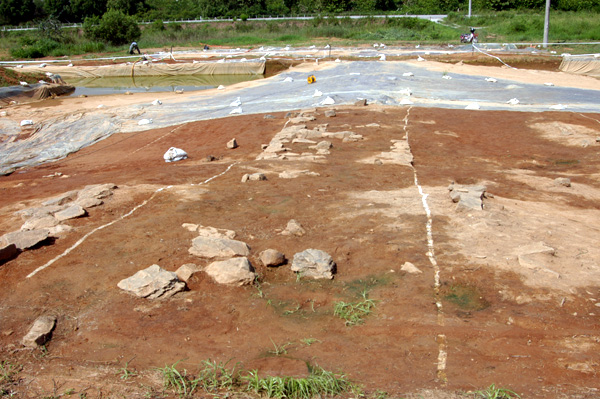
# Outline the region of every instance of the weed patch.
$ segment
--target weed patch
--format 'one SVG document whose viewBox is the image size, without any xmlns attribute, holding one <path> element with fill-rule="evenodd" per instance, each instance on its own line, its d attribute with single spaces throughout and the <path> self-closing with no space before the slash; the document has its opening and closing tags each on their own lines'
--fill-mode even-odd
<svg viewBox="0 0 600 399">
<path fill-rule="evenodd" d="M 520 398 L 520 396 L 513 391 L 505 388 L 500 388 L 495 386 L 494 383 L 487 388 L 483 390 L 477 391 L 475 393 L 475 398 L 480 399 L 507 399 Z"/>
<path fill-rule="evenodd" d="M 480 292 L 477 287 L 465 284 L 454 284 L 442 290 L 445 300 L 455 305 L 463 311 L 479 311 L 487 308 L 491 305 L 483 296 Z"/>
<path fill-rule="evenodd" d="M 353 303 L 341 301 L 334 304 L 334 314 L 344 320 L 347 326 L 351 326 L 364 323 L 364 318 L 371 313 L 376 304 L 375 300 L 368 298 L 368 292 L 366 289 L 361 292 L 362 301 Z"/>
</svg>

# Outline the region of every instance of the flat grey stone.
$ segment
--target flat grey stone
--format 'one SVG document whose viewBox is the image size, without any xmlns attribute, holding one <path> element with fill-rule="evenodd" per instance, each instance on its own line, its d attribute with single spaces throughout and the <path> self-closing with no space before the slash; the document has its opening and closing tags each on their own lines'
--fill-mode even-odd
<svg viewBox="0 0 600 399">
<path fill-rule="evenodd" d="M 250 284 L 254 281 L 255 277 L 254 269 L 246 257 L 240 257 L 227 260 L 214 262 L 207 266 L 204 271 L 218 283 L 228 285 L 243 285 Z"/>
<path fill-rule="evenodd" d="M 80 190 L 77 199 L 80 200 L 86 198 L 93 198 L 102 199 L 112 195 L 114 190 L 118 187 L 112 183 L 103 184 L 91 185 L 87 186 Z"/>
<path fill-rule="evenodd" d="M 282 231 L 281 235 L 290 235 L 299 236 L 297 237 L 303 236 L 306 232 L 306 231 L 302 226 L 300 223 L 293 219 L 291 219 L 288 223 L 284 231 Z"/>
<path fill-rule="evenodd" d="M 213 258 L 220 257 L 222 258 L 236 256 L 248 256 L 250 253 L 250 248 L 246 243 L 239 241 L 225 238 L 205 237 L 200 236 L 195 238 L 192 242 L 192 246 L 189 250 L 189 253 L 196 256 L 207 258 Z"/>
<path fill-rule="evenodd" d="M 39 218 L 33 217 L 28 220 L 22 225 L 21 230 L 34 230 L 38 229 L 51 228 L 59 224 L 59 222 L 54 216 L 48 215 Z"/>
<path fill-rule="evenodd" d="M 557 178 L 554 180 L 557 185 L 558 185 L 566 187 L 571 187 L 571 180 L 568 178 Z"/>
<path fill-rule="evenodd" d="M 30 218 L 40 218 L 46 216 L 51 215 L 64 209 L 65 209 L 65 206 L 55 205 L 48 205 L 48 206 L 29 208 L 18 212 L 22 218 L 26 220 Z"/>
<path fill-rule="evenodd" d="M 405 262 L 401 267 L 401 271 L 405 271 L 410 274 L 420 274 L 423 272 L 419 269 L 413 264 L 409 262 Z"/>
<path fill-rule="evenodd" d="M 22 344 L 27 347 L 34 348 L 43 345 L 51 338 L 51 334 L 56 324 L 56 318 L 53 316 L 49 316 L 45 315 L 37 318 L 28 333 L 24 336 L 22 340 Z"/>
<path fill-rule="evenodd" d="M 92 197 L 88 197 L 86 198 L 82 198 L 77 200 L 75 203 L 85 209 L 91 208 L 102 205 L 104 202 L 103 200 L 98 198 Z"/>
<path fill-rule="evenodd" d="M 295 254 L 292 261 L 291 270 L 298 273 L 303 277 L 311 277 L 315 279 L 320 279 L 324 278 L 329 279 L 333 279 L 333 274 L 335 271 L 336 265 L 331 256 L 323 251 L 315 249 L 309 249 Z"/>
<path fill-rule="evenodd" d="M 8 233 L 0 238 L 0 243 L 13 244 L 20 250 L 28 249 L 44 241 L 49 237 L 49 233 L 48 229 L 39 229 L 33 230 L 19 231 Z"/>
<path fill-rule="evenodd" d="M 67 208 L 54 214 L 54 216 L 59 222 L 80 217 L 84 216 L 88 213 L 82 206 L 74 204 Z"/>
<path fill-rule="evenodd" d="M 139 271 L 132 276 L 122 280 L 118 283 L 118 287 L 139 297 L 152 299 L 163 298 L 168 298 L 181 291 L 185 288 L 185 283 L 179 280 L 175 273 L 164 270 L 160 266 L 155 264 L 143 270 Z"/>
<path fill-rule="evenodd" d="M 274 249 L 268 249 L 261 252 L 259 256 L 260 261 L 264 266 L 271 267 L 275 267 L 284 264 L 286 260 L 284 254 Z"/>
<path fill-rule="evenodd" d="M 47 200 L 42 203 L 42 205 L 46 206 L 51 205 L 64 205 L 69 202 L 73 201 L 73 199 L 77 197 L 78 193 L 78 191 L 77 190 L 73 190 L 62 194 L 53 198 Z"/>
<path fill-rule="evenodd" d="M 175 272 L 175 273 L 179 279 L 179 280 L 183 281 L 187 283 L 189 280 L 194 274 L 203 270 L 202 267 L 192 263 L 187 263 L 178 268 Z"/>
</svg>

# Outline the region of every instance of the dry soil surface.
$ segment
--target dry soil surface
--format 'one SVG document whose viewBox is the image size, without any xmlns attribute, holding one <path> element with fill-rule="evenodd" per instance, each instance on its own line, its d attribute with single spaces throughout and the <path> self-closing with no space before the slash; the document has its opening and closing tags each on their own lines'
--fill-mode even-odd
<svg viewBox="0 0 600 399">
<path fill-rule="evenodd" d="M 512 389 L 527 398 L 598 398 L 600 361 L 600 247 L 600 161 L 599 156 L 600 114 L 500 112 L 407 107 L 335 106 L 336 117 L 326 117 L 324 108 L 302 112 L 316 120 L 298 123 L 330 132 L 351 131 L 364 139 L 348 142 L 333 138 L 330 154 L 313 160 L 292 156 L 276 160 L 256 160 L 265 144 L 293 120 L 281 113 L 239 116 L 129 134 L 118 134 L 59 161 L 0 177 L 0 233 L 18 230 L 24 222 L 17 213 L 65 192 L 98 183 L 114 183 L 119 187 L 102 205 L 88 210 L 88 216 L 67 222 L 75 229 L 0 265 L 0 359 L 21 368 L 3 387 L 23 397 L 38 397 L 70 391 L 90 397 L 161 397 L 175 394 L 163 390 L 157 367 L 174 364 L 194 374 L 202 360 L 211 359 L 272 375 L 306 376 L 308 363 L 345 374 L 373 397 L 384 391 L 395 397 L 462 398 L 461 393 L 495 385 Z M 232 230 L 253 249 L 249 257 L 259 276 L 255 285 L 236 287 L 219 285 L 201 271 L 192 277 L 187 290 L 165 301 L 135 298 L 116 287 L 119 281 L 155 263 L 172 272 L 186 262 L 204 266 L 210 263 L 187 252 L 195 235 L 182 227 L 183 222 Z M 334 280 L 299 279 L 287 265 L 266 269 L 257 258 L 266 248 L 277 248 L 291 261 L 295 253 L 312 247 L 328 252 L 338 264 Z M 37 316 L 54 314 L 58 321 L 51 340 L 42 350 L 25 350 L 19 343 Z M 460 210 L 450 198 L 447 185 L 452 184 L 483 184 L 488 188 L 481 210 Z M 359 302 L 363 291 L 377 304 L 361 325 L 348 326 L 332 312 L 336 301 Z M 387 162 L 393 139 L 408 143 L 414 164 Z M 162 154 L 171 146 L 186 149 L 188 160 L 165 164 Z M 519 259 L 525 246 L 542 243 L 555 251 Z M 307 232 L 302 236 L 280 235 L 290 219 L 298 220 Z M 314 153 L 310 143 L 286 143 L 292 153 Z M 280 172 L 306 170 L 317 173 L 290 179 L 279 178 Z M 240 182 L 244 173 L 264 172 L 268 180 Z M 413 275 L 400 269 L 407 261 L 422 271 Z M 570 188 L 554 182 L 559 177 L 571 178 Z M 27 274 L 55 259 L 48 267 L 28 279 Z M 227 150 L 226 143 L 235 136 L 240 147 Z M 124 368 L 138 372 L 125 380 Z"/>
</svg>

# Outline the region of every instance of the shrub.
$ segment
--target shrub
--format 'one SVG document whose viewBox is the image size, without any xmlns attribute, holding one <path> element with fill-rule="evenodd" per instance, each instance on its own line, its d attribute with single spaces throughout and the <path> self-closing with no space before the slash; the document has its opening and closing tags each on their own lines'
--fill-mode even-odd
<svg viewBox="0 0 600 399">
<path fill-rule="evenodd" d="M 96 17 L 86 18 L 83 25 L 85 35 L 89 38 L 106 42 L 116 45 L 121 45 L 138 39 L 141 35 L 141 31 L 134 19 L 126 15 L 121 10 L 109 10 L 99 19 Z"/>
</svg>

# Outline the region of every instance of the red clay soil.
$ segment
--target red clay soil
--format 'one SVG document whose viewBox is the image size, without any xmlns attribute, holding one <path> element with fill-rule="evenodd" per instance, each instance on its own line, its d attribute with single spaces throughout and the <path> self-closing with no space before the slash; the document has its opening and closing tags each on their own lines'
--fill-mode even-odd
<svg viewBox="0 0 600 399">
<path fill-rule="evenodd" d="M 18 229 L 22 221 L 13 213 L 61 193 L 99 183 L 113 183 L 120 187 L 102 206 L 89 209 L 89 216 L 71 221 L 74 232 L 24 253 L 0 266 L 0 360 L 23 366 L 12 388 L 22 397 L 38 397 L 71 389 L 88 397 L 164 397 L 156 368 L 175 363 L 193 373 L 204 359 L 239 362 L 245 370 L 258 369 L 262 374 L 307 375 L 306 362 L 344 374 L 363 386 L 368 396 L 380 389 L 396 398 L 436 388 L 438 397 L 495 385 L 512 389 L 526 398 L 597 398 L 600 383 L 596 374 L 600 366 L 598 309 L 589 298 L 600 298 L 598 284 L 576 286 L 567 294 L 545 287 L 526 286 L 520 274 L 491 265 L 481 266 L 458 250 L 453 214 L 433 214 L 433 235 L 442 284 L 439 293 L 434 289 L 435 271 L 427 257 L 426 216 L 414 183 L 413 170 L 407 166 L 357 162 L 390 149 L 390 140 L 403 138 L 407 130 L 419 182 L 424 187 L 445 187 L 452 181 L 465 184 L 486 181 L 495 198 L 486 199 L 492 208 L 502 198 L 597 210 L 598 202 L 582 201 L 569 194 L 545 195 L 536 188 L 508 177 L 507 170 L 524 170 L 540 178 L 554 178 L 568 171 L 578 182 L 600 190 L 598 146 L 564 146 L 527 127 L 537 121 L 572 124 L 598 130 L 599 115 L 584 117 L 571 113 L 478 112 L 424 108 L 411 108 L 404 131 L 407 108 L 339 107 L 335 118 L 327 118 L 318 110 L 308 128 L 329 122 L 328 131 L 351 130 L 366 137 L 363 141 L 344 143 L 337 139 L 325 161 L 300 164 L 290 161 L 255 161 L 261 149 L 287 123 L 284 114 L 239 116 L 111 137 L 59 161 L 0 177 L 1 233 Z M 259 275 L 260 285 L 237 287 L 220 286 L 203 273 L 194 274 L 186 291 L 162 302 L 136 298 L 118 289 L 117 282 L 155 263 L 172 272 L 186 262 L 206 266 L 209 262 L 187 253 L 194 235 L 180 226 L 185 222 L 234 230 L 252 249 L 250 260 Z M 334 280 L 297 279 L 288 265 L 266 269 L 257 258 L 267 248 L 279 249 L 290 259 L 298 252 L 312 247 L 328 252 L 338 265 Z M 56 314 L 58 325 L 44 351 L 23 350 L 19 342 L 39 314 Z M 350 327 L 332 313 L 335 301 L 358 302 L 364 289 L 377 305 L 362 325 Z M 30 279 L 24 276 L 61 254 L 90 231 L 122 216 L 146 199 L 147 204 L 128 217 L 90 235 L 81 245 Z M 411 193 L 405 208 L 366 197 L 403 191 Z M 183 148 L 191 157 L 178 163 L 164 163 L 162 155 L 171 146 Z M 302 237 L 279 235 L 290 219 L 296 219 L 307 231 Z M 308 169 L 320 175 L 281 179 L 277 172 L 287 169 Z M 240 183 L 243 174 L 264 171 L 269 180 Z M 411 275 L 399 269 L 406 261 L 414 264 L 424 273 Z M 235 136 L 240 146 L 234 150 L 226 149 L 225 143 Z M 126 365 L 140 375 L 121 380 Z M 273 347 L 287 344 L 287 353 L 276 357 Z M 228 172 L 205 184 L 197 185 L 233 165 Z M 294 152 L 310 151 L 307 144 L 295 144 Z M 447 195 L 431 199 L 453 205 Z M 440 365 L 441 352 L 448 352 L 445 365 Z M 590 223 L 598 221 L 597 213 L 590 213 Z M 535 299 L 525 302 L 517 300 L 519 295 Z M 560 163 L 555 160 L 578 160 L 574 163 Z M 171 186 L 153 196 L 156 189 Z M 436 300 L 444 305 L 439 313 Z"/>
</svg>

